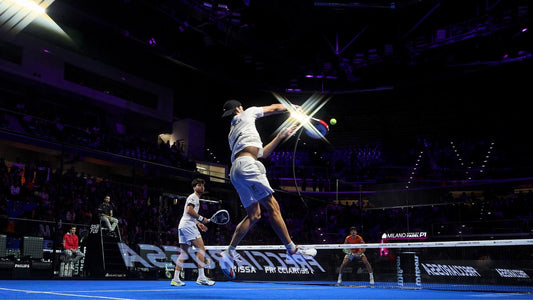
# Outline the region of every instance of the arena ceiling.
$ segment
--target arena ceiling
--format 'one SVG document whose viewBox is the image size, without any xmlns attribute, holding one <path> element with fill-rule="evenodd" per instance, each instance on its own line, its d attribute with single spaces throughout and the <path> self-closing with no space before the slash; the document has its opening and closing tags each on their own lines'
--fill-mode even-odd
<svg viewBox="0 0 533 300">
<path fill-rule="evenodd" d="M 172 77 L 184 68 L 239 85 L 280 92 L 295 90 L 339 93 L 370 89 L 388 88 L 433 76 L 438 77 L 484 68 L 499 61 L 507 54 L 512 59 L 531 52 L 531 33 L 521 31 L 530 24 L 527 1 L 523 0 L 506 1 L 490 0 L 460 1 L 414 0 L 387 1 L 283 0 L 264 1 L 250 0 L 94 0 L 90 1 L 68 0 L 55 0 L 46 12 L 71 36 L 79 50 L 86 54 L 143 74 L 173 84 Z"/>
<path fill-rule="evenodd" d="M 67 45 L 82 54 L 175 89 L 177 94 L 174 110 L 178 117 L 190 117 L 206 122 L 216 144 L 225 145 L 226 129 L 220 126 L 220 105 L 229 97 L 244 95 L 243 91 L 262 92 L 274 91 L 287 94 L 292 100 L 303 101 L 313 92 L 329 93 L 336 96 L 318 117 L 325 119 L 336 117 L 339 123 L 330 133 L 329 139 L 335 145 L 371 142 L 411 143 L 422 135 L 456 136 L 468 133 L 481 139 L 496 136 L 511 139 L 508 130 L 522 131 L 528 119 L 525 110 L 517 109 L 529 81 L 533 49 L 527 0 L 475 0 L 471 1 L 451 0 L 348 1 L 340 0 L 226 0 L 56 0 L 47 8 L 47 13 L 67 34 L 73 43 Z M 31 34 L 46 35 L 30 25 L 27 30 Z M 48 39 L 63 41 L 48 34 Z"/>
</svg>

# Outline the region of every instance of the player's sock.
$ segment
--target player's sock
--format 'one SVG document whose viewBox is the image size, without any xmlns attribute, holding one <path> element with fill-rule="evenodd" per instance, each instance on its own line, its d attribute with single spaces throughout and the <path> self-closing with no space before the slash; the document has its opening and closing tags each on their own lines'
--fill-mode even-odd
<svg viewBox="0 0 533 300">
<path fill-rule="evenodd" d="M 295 242 L 291 242 L 290 244 L 285 245 L 286 249 L 292 254 L 297 250 L 297 248 L 295 244 L 293 243 Z"/>
<path fill-rule="evenodd" d="M 176 281 L 180 281 L 180 274 L 181 272 L 177 270 L 175 270 L 173 280 Z"/>
</svg>

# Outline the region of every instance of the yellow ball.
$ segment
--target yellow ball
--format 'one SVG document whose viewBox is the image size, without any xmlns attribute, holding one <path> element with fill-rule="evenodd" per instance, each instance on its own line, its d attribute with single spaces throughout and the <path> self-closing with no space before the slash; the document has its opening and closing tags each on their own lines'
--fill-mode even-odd
<svg viewBox="0 0 533 300">
<path fill-rule="evenodd" d="M 331 118 L 330 120 L 330 124 L 333 125 L 335 125 L 337 122 L 335 118 Z"/>
</svg>

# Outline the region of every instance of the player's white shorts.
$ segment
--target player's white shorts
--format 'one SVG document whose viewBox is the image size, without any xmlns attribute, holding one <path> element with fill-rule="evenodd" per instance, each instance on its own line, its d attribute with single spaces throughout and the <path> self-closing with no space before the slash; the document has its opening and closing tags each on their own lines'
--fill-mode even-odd
<svg viewBox="0 0 533 300">
<path fill-rule="evenodd" d="M 248 207 L 253 203 L 266 197 L 274 192 L 270 185 L 266 175 L 266 170 L 263 164 L 259 161 L 249 156 L 243 156 L 235 158 L 230 170 L 230 178 L 232 183 L 240 196 L 241 202 L 246 209 Z"/>
<path fill-rule="evenodd" d="M 178 231 L 178 239 L 180 244 L 184 244 L 191 245 L 191 241 L 201 237 L 201 234 L 197 227 L 198 226 L 191 227 L 193 226 L 186 226 L 188 227 L 179 228 Z"/>
<path fill-rule="evenodd" d="M 361 254 L 357 256 L 352 253 L 350 254 L 346 254 L 345 257 L 347 259 L 351 262 L 354 258 L 359 260 L 363 260 L 362 259 L 365 255 L 366 254 L 362 253 Z"/>
</svg>

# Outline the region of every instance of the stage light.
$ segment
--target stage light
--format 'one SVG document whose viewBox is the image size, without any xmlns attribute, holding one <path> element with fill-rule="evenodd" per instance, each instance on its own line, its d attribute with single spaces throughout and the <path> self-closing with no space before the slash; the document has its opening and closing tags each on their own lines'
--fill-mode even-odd
<svg viewBox="0 0 533 300">
<path fill-rule="evenodd" d="M 32 12 L 40 14 L 45 14 L 46 12 L 45 8 L 42 7 L 36 4 L 35 2 L 27 0 L 9 0 L 12 2 L 21 7 L 29 9 Z"/>
<path fill-rule="evenodd" d="M 27 0 L 0 0 L 0 22 L 2 31 L 12 34 L 18 33 L 34 20 L 40 17 L 46 17 L 46 8 L 54 1 L 45 1 L 38 5 L 35 2 Z"/>
<path fill-rule="evenodd" d="M 54 32 L 59 36 L 64 38 L 69 43 L 73 42 L 71 38 L 47 15 L 46 10 L 56 0 L 49 0 L 39 1 L 39 4 L 33 1 L 27 0 L 0 0 L 0 34 L 5 33 L 8 35 L 15 35 L 19 33 L 31 23 L 38 27 L 43 27 L 49 29 Z"/>
</svg>

